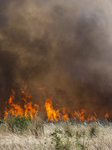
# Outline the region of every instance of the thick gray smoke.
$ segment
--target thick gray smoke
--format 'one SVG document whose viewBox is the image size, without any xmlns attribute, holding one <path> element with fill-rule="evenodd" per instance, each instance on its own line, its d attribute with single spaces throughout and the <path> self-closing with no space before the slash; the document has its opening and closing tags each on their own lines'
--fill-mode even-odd
<svg viewBox="0 0 112 150">
<path fill-rule="evenodd" d="M 29 0 L 25 1 L 21 0 L 17 1 L 13 0 L 0 0 L 0 101 L 1 111 L 3 111 L 6 104 L 4 102 L 8 100 L 11 88 L 15 89 L 18 94 L 19 90 L 24 81 L 28 85 L 28 89 L 31 93 L 33 102 L 40 105 L 44 105 L 45 101 L 45 97 L 37 88 L 45 86 L 46 91 L 46 95 L 52 97 L 53 103 L 69 108 L 73 111 L 74 110 L 86 109 L 88 113 L 95 113 L 99 115 L 103 115 L 107 112 L 111 113 L 112 101 L 112 32 L 112 5 L 110 0 L 68 0 Z"/>
</svg>

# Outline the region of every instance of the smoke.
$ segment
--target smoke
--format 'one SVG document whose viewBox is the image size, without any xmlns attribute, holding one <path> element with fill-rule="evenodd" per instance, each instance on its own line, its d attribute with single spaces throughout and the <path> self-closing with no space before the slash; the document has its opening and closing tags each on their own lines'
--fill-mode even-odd
<svg viewBox="0 0 112 150">
<path fill-rule="evenodd" d="M 40 105 L 44 105 L 45 101 L 45 97 L 37 88 L 45 86 L 46 92 L 45 90 L 46 96 L 52 97 L 53 103 L 70 108 L 71 111 L 75 110 L 79 110 L 82 108 L 86 109 L 88 113 L 96 113 L 101 116 L 108 112 L 111 114 L 112 99 L 112 58 L 111 60 L 112 52 L 112 36 L 111 32 L 112 22 L 112 4 L 110 0 L 105 1 L 103 0 L 84 0 L 80 1 L 76 0 L 37 0 L 17 1 L 11 0 L 7 1 L 0 1 L 0 96 L 1 111 L 3 111 L 6 104 L 5 103 L 9 97 L 11 88 L 15 89 L 19 94 L 19 89 L 23 82 L 28 85 L 28 89 L 31 93 L 33 102 Z M 16 100 L 19 101 L 19 96 Z"/>
</svg>

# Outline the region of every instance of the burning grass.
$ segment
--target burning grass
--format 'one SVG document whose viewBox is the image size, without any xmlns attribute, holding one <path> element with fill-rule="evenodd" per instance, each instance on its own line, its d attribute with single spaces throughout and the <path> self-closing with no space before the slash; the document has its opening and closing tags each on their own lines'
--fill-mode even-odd
<svg viewBox="0 0 112 150">
<path fill-rule="evenodd" d="M 67 113 L 66 108 L 58 109 L 57 110 L 53 108 L 52 99 L 50 98 L 46 98 L 45 106 L 46 112 L 46 117 L 42 117 L 44 116 L 40 109 L 39 110 L 39 105 L 35 104 L 33 105 L 31 101 L 31 94 L 25 91 L 27 87 L 28 86 L 24 86 L 21 88 L 21 92 L 22 96 L 21 100 L 24 104 L 24 106 L 22 109 L 21 105 L 17 104 L 14 103 L 15 95 L 16 94 L 14 90 L 11 90 L 12 92 L 8 101 L 7 102 L 7 107 L 5 107 L 4 116 L 4 118 L 0 120 L 0 150 L 4 149 L 9 150 L 15 149 L 20 150 L 24 149 L 29 150 L 48 150 L 46 149 L 55 150 L 82 150 L 89 149 L 93 150 L 98 149 L 104 150 L 102 149 L 111 149 L 112 145 L 111 141 L 112 139 L 112 131 L 111 133 L 112 125 L 111 120 L 109 120 L 109 116 L 107 112 L 105 116 L 102 120 L 96 116 L 90 115 L 87 117 L 85 117 L 85 110 L 81 108 L 81 111 L 75 111 L 71 114 L 71 118 L 69 118 L 68 111 Z M 40 88 L 40 91 L 45 95 L 44 91 L 46 90 L 44 88 Z"/>
<path fill-rule="evenodd" d="M 14 90 L 11 90 L 11 93 L 9 99 L 6 103 L 7 104 L 4 111 L 4 119 L 6 119 L 8 115 L 9 112 L 11 112 L 11 114 L 16 116 L 20 115 L 22 117 L 23 113 L 25 118 L 26 117 L 27 119 L 28 115 L 33 121 L 33 118 L 36 118 L 36 116 L 40 110 L 41 110 L 39 105 L 35 104 L 32 103 L 31 97 L 31 93 L 27 92 L 26 93 L 27 86 L 25 85 L 20 88 L 21 94 L 21 98 L 19 104 L 15 104 L 14 102 L 16 93 L 15 92 Z M 65 107 L 56 109 L 53 108 L 52 99 L 53 98 L 46 97 L 45 92 L 45 88 L 43 87 L 41 88 L 40 86 L 39 90 L 45 95 L 46 99 L 44 107 L 45 107 L 46 111 L 45 113 L 48 120 L 49 121 L 54 121 L 56 122 L 62 120 L 77 120 L 89 122 L 90 121 L 96 121 L 100 118 L 98 118 L 95 113 L 95 115 L 90 115 L 89 113 L 88 117 L 86 116 L 85 118 L 85 114 L 86 110 L 82 109 L 79 111 L 70 112 L 70 110 L 67 110 Z M 105 118 L 109 118 L 109 114 L 107 113 L 106 112 Z M 21 108 L 21 103 L 24 106 L 22 107 Z"/>
</svg>

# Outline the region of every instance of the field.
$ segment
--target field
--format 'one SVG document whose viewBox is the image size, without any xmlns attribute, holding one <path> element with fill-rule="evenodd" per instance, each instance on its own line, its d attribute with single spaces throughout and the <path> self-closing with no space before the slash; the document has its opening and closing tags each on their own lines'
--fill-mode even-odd
<svg viewBox="0 0 112 150">
<path fill-rule="evenodd" d="M 103 120 L 95 122 L 85 123 L 87 122 L 73 121 L 69 121 L 49 122 L 43 122 L 42 118 L 40 117 L 32 121 L 31 122 L 29 118 L 20 117 L 20 116 L 15 117 L 11 115 L 9 115 L 9 116 L 5 121 L 1 119 L 0 130 L 0 150 L 76 150 L 84 150 L 88 149 L 89 150 L 111 150 L 112 148 L 112 124 L 107 121 L 108 120 Z"/>
</svg>

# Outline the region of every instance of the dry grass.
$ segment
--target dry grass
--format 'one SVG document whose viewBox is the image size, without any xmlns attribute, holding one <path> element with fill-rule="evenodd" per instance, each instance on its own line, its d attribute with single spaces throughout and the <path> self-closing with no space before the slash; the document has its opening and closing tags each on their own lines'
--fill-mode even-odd
<svg viewBox="0 0 112 150">
<path fill-rule="evenodd" d="M 27 129 L 22 135 L 18 133 L 13 133 L 10 131 L 8 129 L 6 125 L 7 124 L 1 124 L 0 127 L 0 150 L 56 150 L 54 149 L 59 150 L 86 150 L 84 149 L 93 150 L 111 150 L 112 148 L 112 125 L 103 125 L 95 123 L 92 123 L 88 125 L 80 124 L 73 124 L 73 125 L 69 122 L 63 122 L 59 123 L 54 123 L 56 124 L 50 123 L 45 123 L 43 124 L 44 128 L 44 132 L 43 134 L 39 134 L 36 138 L 34 133 L 33 135 L 32 132 L 28 132 L 31 130 Z M 37 127 L 38 127 L 38 122 L 39 121 L 35 122 Z M 40 125 L 39 128 L 41 128 Z"/>
</svg>

